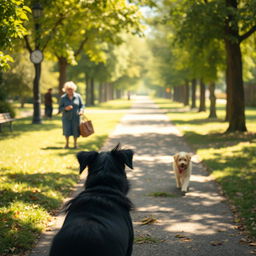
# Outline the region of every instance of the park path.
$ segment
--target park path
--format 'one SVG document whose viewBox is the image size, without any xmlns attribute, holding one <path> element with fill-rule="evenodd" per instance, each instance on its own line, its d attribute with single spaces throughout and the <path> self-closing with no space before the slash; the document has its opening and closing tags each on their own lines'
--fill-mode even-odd
<svg viewBox="0 0 256 256">
<path fill-rule="evenodd" d="M 135 234 L 135 240 L 133 256 L 193 256 L 243 256 L 250 255 L 250 249 L 246 244 L 240 243 L 241 238 L 232 221 L 232 214 L 227 205 L 224 198 L 219 194 L 217 188 L 196 156 L 193 157 L 193 172 L 190 185 L 190 192 L 184 197 L 180 196 L 175 189 L 175 180 L 171 169 L 172 155 L 179 151 L 191 151 L 176 127 L 172 125 L 164 111 L 160 109 L 147 97 L 135 97 L 133 106 L 123 118 L 101 150 L 109 150 L 119 142 L 126 148 L 134 149 L 134 170 L 128 170 L 128 177 L 131 183 L 131 189 L 129 196 L 135 205 L 136 210 L 132 212 Z M 64 215 L 60 215 L 53 224 L 42 236 L 37 246 L 32 252 L 30 256 L 46 256 L 48 251 L 51 239 L 62 223 Z M 146 218 L 157 219 L 153 224 L 141 225 L 141 221 Z M 153 193 L 164 192 L 174 197 L 153 197 Z M 75 189 L 75 193 L 79 192 L 83 183 L 83 179 Z"/>
</svg>

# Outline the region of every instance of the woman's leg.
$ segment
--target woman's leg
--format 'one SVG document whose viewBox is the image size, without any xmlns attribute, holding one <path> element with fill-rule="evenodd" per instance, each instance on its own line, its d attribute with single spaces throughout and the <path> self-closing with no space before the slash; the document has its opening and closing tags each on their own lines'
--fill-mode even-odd
<svg viewBox="0 0 256 256">
<path fill-rule="evenodd" d="M 69 136 L 65 136 L 66 140 L 66 143 L 65 148 L 69 148 Z"/>
<path fill-rule="evenodd" d="M 74 136 L 74 148 L 77 148 L 77 137 Z"/>
</svg>

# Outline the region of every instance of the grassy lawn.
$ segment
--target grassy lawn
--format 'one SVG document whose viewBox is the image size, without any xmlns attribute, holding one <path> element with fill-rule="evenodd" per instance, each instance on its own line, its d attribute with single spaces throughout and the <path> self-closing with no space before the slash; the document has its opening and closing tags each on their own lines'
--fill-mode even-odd
<svg viewBox="0 0 256 256">
<path fill-rule="evenodd" d="M 224 193 L 230 200 L 235 216 L 234 221 L 243 224 L 252 237 L 256 238 L 256 157 L 256 108 L 246 108 L 247 128 L 249 132 L 242 134 L 238 133 L 228 134 L 223 134 L 229 124 L 223 121 L 225 114 L 225 105 L 218 105 L 217 110 L 218 120 L 211 120 L 207 119 L 209 113 L 200 113 L 192 111 L 188 108 L 184 108 L 182 104 L 172 102 L 165 99 L 156 99 L 155 101 L 161 108 L 166 109 L 170 119 L 182 132 L 186 140 L 205 163 L 209 171 L 221 186 Z M 240 229 L 245 228 L 240 225 Z"/>
<path fill-rule="evenodd" d="M 89 111 L 93 109 L 88 108 L 89 114 L 87 115 L 93 122 L 95 130 L 95 134 L 87 138 L 79 138 L 78 143 L 81 149 L 64 149 L 64 138 L 62 135 L 61 116 L 56 116 L 50 121 L 44 121 L 44 123 L 39 125 L 31 125 L 31 118 L 17 119 L 14 123 L 14 131 L 10 133 L 6 127 L 3 133 L 0 133 L 0 146 L 1 150 L 0 163 L 0 255 L 21 255 L 27 250 L 31 248 L 42 231 L 46 228 L 47 224 L 70 192 L 71 188 L 76 184 L 79 178 L 78 171 L 78 164 L 75 158 L 75 154 L 80 150 L 99 150 L 110 133 L 117 124 L 124 113 L 111 111 L 110 109 L 129 108 L 131 103 L 125 100 L 110 102 L 94 108 L 102 111 Z"/>
</svg>

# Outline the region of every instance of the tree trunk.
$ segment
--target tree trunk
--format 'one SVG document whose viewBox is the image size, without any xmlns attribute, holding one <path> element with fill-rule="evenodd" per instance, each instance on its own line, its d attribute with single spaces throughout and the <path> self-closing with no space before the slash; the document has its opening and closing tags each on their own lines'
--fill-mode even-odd
<svg viewBox="0 0 256 256">
<path fill-rule="evenodd" d="M 103 101 L 103 84 L 104 83 L 100 82 L 99 87 L 99 103 L 102 103 Z"/>
<path fill-rule="evenodd" d="M 90 106 L 90 101 L 91 103 L 90 96 L 90 79 L 88 75 L 86 73 L 85 75 L 86 83 L 85 96 L 85 100 L 86 106 Z"/>
<path fill-rule="evenodd" d="M 187 80 L 184 86 L 184 106 L 188 106 L 189 104 L 189 88 L 190 90 L 189 86 L 189 82 Z"/>
<path fill-rule="evenodd" d="M 209 84 L 209 88 L 210 96 L 209 95 L 210 103 L 210 112 L 208 118 L 217 118 L 216 109 L 216 103 L 215 88 L 215 84 L 216 83 L 212 82 Z"/>
<path fill-rule="evenodd" d="M 200 103 L 198 112 L 201 112 L 206 111 L 205 96 L 205 90 L 206 92 L 205 84 L 201 78 L 200 83 Z"/>
<path fill-rule="evenodd" d="M 102 86 L 102 98 L 103 102 L 106 102 L 107 100 L 107 86 L 108 86 L 107 82 L 104 82 Z"/>
<path fill-rule="evenodd" d="M 191 95 L 191 99 L 192 103 L 191 106 L 192 110 L 194 108 L 196 108 L 196 82 L 197 84 L 196 79 L 193 79 L 192 82 L 192 86 L 191 90 L 192 89 Z"/>
<path fill-rule="evenodd" d="M 247 131 L 245 117 L 245 106 L 243 81 L 242 66 L 242 57 L 240 45 L 239 29 L 238 26 L 237 17 L 235 16 L 235 12 L 230 12 L 230 13 L 226 21 L 226 31 L 225 44 L 227 56 L 227 70 L 228 68 L 227 77 L 227 85 L 230 86 L 230 99 L 229 126 L 226 132 L 231 132 L 240 131 L 242 132 Z M 226 7 L 232 10 L 232 9 L 237 10 L 238 6 L 237 0 L 226 0 Z"/>
<path fill-rule="evenodd" d="M 177 101 L 177 86 L 174 86 L 173 91 L 173 100 L 176 101 Z"/>
<path fill-rule="evenodd" d="M 114 94 L 113 85 L 111 82 L 109 85 L 109 100 L 113 100 L 114 98 Z"/>
<path fill-rule="evenodd" d="M 229 77 L 228 72 L 229 72 L 228 70 L 229 68 L 227 63 L 226 74 L 226 112 L 225 121 L 229 121 L 230 117 L 230 105 L 231 107 L 230 100 L 230 93 L 231 87 L 230 82 L 228 78 Z"/>
<path fill-rule="evenodd" d="M 20 108 L 24 108 L 25 106 L 25 98 L 21 97 L 20 100 Z"/>
<path fill-rule="evenodd" d="M 59 57 L 58 59 L 59 73 L 59 83 L 58 87 L 59 95 L 60 97 L 63 93 L 63 91 L 62 90 L 64 85 L 66 81 L 67 75 L 67 68 L 68 64 L 67 59 L 63 57 Z"/>
<path fill-rule="evenodd" d="M 174 89 L 174 93 L 173 97 L 174 101 L 181 102 L 183 103 L 184 102 L 183 98 L 184 96 L 184 92 L 183 94 L 184 90 L 184 87 L 182 86 L 175 86 Z"/>
<path fill-rule="evenodd" d="M 116 97 L 117 99 L 121 99 L 121 91 L 122 90 L 118 89 L 116 91 Z"/>
<path fill-rule="evenodd" d="M 2 89 L 3 77 L 3 73 L 0 68 L 0 101 L 5 101 L 7 96 Z"/>
<path fill-rule="evenodd" d="M 90 81 L 91 84 L 90 89 L 90 106 L 94 106 L 95 104 L 95 99 L 94 84 L 94 78 L 91 78 Z"/>
<path fill-rule="evenodd" d="M 35 75 L 33 82 L 33 116 L 32 123 L 35 124 L 40 124 L 42 123 L 41 114 L 41 101 L 40 86 L 41 68 L 41 63 L 36 63 L 35 65 L 34 63 Z"/>
<path fill-rule="evenodd" d="M 247 131 L 245 123 L 245 110 L 244 95 L 244 91 L 242 73 L 242 60 L 241 53 L 240 44 L 230 41 L 226 40 L 227 61 L 228 63 L 228 85 L 230 85 L 229 98 L 230 96 L 229 102 L 230 106 L 229 113 L 230 115 L 228 120 L 229 122 L 229 126 L 227 132 L 243 131 Z"/>
</svg>

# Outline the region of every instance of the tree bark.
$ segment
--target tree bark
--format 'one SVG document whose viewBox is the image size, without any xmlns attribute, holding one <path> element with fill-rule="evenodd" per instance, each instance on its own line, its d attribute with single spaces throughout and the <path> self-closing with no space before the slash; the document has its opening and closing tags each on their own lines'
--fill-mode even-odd
<svg viewBox="0 0 256 256">
<path fill-rule="evenodd" d="M 215 88 L 215 84 L 216 83 L 212 82 L 209 84 L 209 88 L 210 96 L 209 95 L 210 103 L 210 112 L 208 118 L 217 118 L 216 109 L 216 103 Z"/>
<path fill-rule="evenodd" d="M 177 86 L 174 86 L 173 91 L 173 100 L 176 101 L 177 101 Z"/>
<path fill-rule="evenodd" d="M 230 13 L 226 22 L 226 30 L 225 45 L 227 56 L 227 66 L 228 70 L 227 75 L 227 85 L 230 85 L 230 107 L 229 126 L 226 132 L 232 132 L 239 131 L 243 132 L 247 130 L 245 122 L 245 113 L 244 90 L 243 84 L 242 63 L 242 57 L 240 45 L 241 39 L 239 33 L 238 23 L 234 12 L 230 12 Z M 226 0 L 226 7 L 228 8 L 237 10 L 238 7 L 237 0 Z"/>
<path fill-rule="evenodd" d="M 247 130 L 245 123 L 245 112 L 244 93 L 242 69 L 242 61 L 240 45 L 239 43 L 235 43 L 229 40 L 226 40 L 227 61 L 228 63 L 228 85 L 230 85 L 229 97 L 229 106 L 230 108 L 228 113 L 230 115 L 228 120 L 229 122 L 229 126 L 226 132 L 232 132 L 239 131 L 243 132 Z"/>
<path fill-rule="evenodd" d="M 88 74 L 85 74 L 86 89 L 85 90 L 85 100 L 86 106 L 90 106 L 90 80 Z"/>
<path fill-rule="evenodd" d="M 113 85 L 111 82 L 109 85 L 109 100 L 113 100 L 114 98 L 114 94 Z"/>
<path fill-rule="evenodd" d="M 230 93 L 231 87 L 230 82 L 228 77 L 229 77 L 228 73 L 229 67 L 227 63 L 226 74 L 226 112 L 225 121 L 229 121 L 230 117 L 230 106 L 231 108 L 230 99 Z"/>
<path fill-rule="evenodd" d="M 102 103 L 103 101 L 103 84 L 104 83 L 100 82 L 99 87 L 99 103 Z"/>
<path fill-rule="evenodd" d="M 116 98 L 119 99 L 121 98 L 121 91 L 122 90 L 118 89 L 116 91 Z"/>
<path fill-rule="evenodd" d="M 196 86 L 197 84 L 196 79 L 193 79 L 192 82 L 191 91 L 192 89 L 191 96 L 191 106 L 192 110 L 194 108 L 196 108 Z"/>
<path fill-rule="evenodd" d="M 198 112 L 201 112 L 206 111 L 205 96 L 205 92 L 206 90 L 204 81 L 201 78 L 200 83 L 200 103 Z"/>
<path fill-rule="evenodd" d="M 188 106 L 189 104 L 189 95 L 190 97 L 189 93 L 190 95 L 189 91 L 190 87 L 189 89 L 189 81 L 186 81 L 185 85 L 184 86 L 184 106 Z"/>
<path fill-rule="evenodd" d="M 62 57 L 58 57 L 59 74 L 59 83 L 58 87 L 59 95 L 60 97 L 63 93 L 63 91 L 62 90 L 64 85 L 66 81 L 67 75 L 67 69 L 68 63 L 66 58 Z"/>
<path fill-rule="evenodd" d="M 95 98 L 94 83 L 94 78 L 91 78 L 90 81 L 91 84 L 90 89 L 90 106 L 94 106 L 95 104 Z"/>
<path fill-rule="evenodd" d="M 41 63 L 36 63 L 38 64 L 34 64 L 35 74 L 35 76 L 33 82 L 33 116 L 32 123 L 35 124 L 40 124 L 42 123 L 41 114 L 41 101 L 40 86 L 41 68 Z"/>
<path fill-rule="evenodd" d="M 184 101 L 184 86 L 175 86 L 174 89 L 174 93 L 173 97 L 174 101 L 181 102 L 183 103 Z"/>
</svg>

